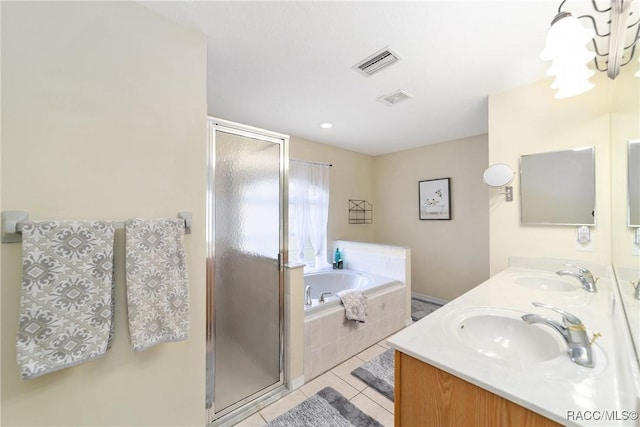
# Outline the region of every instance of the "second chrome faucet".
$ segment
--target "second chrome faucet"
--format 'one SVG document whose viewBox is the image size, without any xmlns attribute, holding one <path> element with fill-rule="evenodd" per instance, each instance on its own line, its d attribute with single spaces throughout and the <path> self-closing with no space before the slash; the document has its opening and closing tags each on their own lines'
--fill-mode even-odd
<svg viewBox="0 0 640 427">
<path fill-rule="evenodd" d="M 589 292 L 597 292 L 596 283 L 598 278 L 593 275 L 588 269 L 578 266 L 569 264 L 564 264 L 564 266 L 575 268 L 578 271 L 565 270 L 561 270 L 556 272 L 556 274 L 561 276 L 568 275 L 577 278 L 581 283 L 583 289 Z"/>
</svg>

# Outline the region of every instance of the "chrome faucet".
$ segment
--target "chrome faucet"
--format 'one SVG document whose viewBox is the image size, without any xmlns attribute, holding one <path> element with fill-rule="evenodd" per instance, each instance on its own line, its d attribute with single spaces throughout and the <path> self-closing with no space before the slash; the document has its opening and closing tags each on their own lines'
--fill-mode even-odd
<svg viewBox="0 0 640 427">
<path fill-rule="evenodd" d="M 306 286 L 305 291 L 305 301 L 304 305 L 306 306 L 310 306 L 312 305 L 311 290 L 311 286 Z"/>
<path fill-rule="evenodd" d="M 563 266 L 572 267 L 578 270 L 577 272 L 566 270 L 557 271 L 556 274 L 561 276 L 568 275 L 572 276 L 580 280 L 582 286 L 586 291 L 591 292 L 597 292 L 596 285 L 598 278 L 593 275 L 588 269 L 578 266 L 569 264 L 565 264 Z"/>
<path fill-rule="evenodd" d="M 580 319 L 571 314 L 553 306 L 537 302 L 532 302 L 534 306 L 552 310 L 562 315 L 563 324 L 541 315 L 533 314 L 526 314 L 522 316 L 522 320 L 529 324 L 540 323 L 548 326 L 557 331 L 563 338 L 567 344 L 569 357 L 575 363 L 585 367 L 594 367 L 591 345 L 584 326 Z M 594 338 L 598 335 L 594 335 Z"/>
<path fill-rule="evenodd" d="M 330 295 L 333 293 L 331 292 L 322 292 L 320 295 L 319 303 L 324 303 L 325 301 L 325 295 Z"/>
</svg>

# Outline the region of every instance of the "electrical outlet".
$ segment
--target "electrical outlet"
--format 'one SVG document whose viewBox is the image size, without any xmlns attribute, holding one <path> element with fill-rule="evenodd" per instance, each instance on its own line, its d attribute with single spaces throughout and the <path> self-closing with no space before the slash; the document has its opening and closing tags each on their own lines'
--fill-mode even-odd
<svg viewBox="0 0 640 427">
<path fill-rule="evenodd" d="M 576 250 L 584 252 L 592 252 L 593 248 L 591 239 L 590 228 L 587 226 L 578 226 L 576 233 Z"/>
</svg>

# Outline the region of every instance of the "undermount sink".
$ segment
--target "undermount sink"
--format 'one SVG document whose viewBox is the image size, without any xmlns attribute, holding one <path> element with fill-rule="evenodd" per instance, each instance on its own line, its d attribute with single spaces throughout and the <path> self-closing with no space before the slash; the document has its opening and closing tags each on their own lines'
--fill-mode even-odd
<svg viewBox="0 0 640 427">
<path fill-rule="evenodd" d="M 514 280 L 518 284 L 527 287 L 541 290 L 565 292 L 578 290 L 580 285 L 570 283 L 566 281 L 552 277 L 540 276 L 519 276 Z"/>
<path fill-rule="evenodd" d="M 512 310 L 493 308 L 474 308 L 462 310 L 447 319 L 448 326 L 458 340 L 467 347 L 490 358 L 520 363 L 525 362 L 542 362 L 550 360 L 566 353 L 566 349 L 558 338 L 554 337 L 555 332 L 551 330 L 546 330 L 536 325 L 530 325 L 524 322 L 520 317 L 526 313 Z"/>
</svg>

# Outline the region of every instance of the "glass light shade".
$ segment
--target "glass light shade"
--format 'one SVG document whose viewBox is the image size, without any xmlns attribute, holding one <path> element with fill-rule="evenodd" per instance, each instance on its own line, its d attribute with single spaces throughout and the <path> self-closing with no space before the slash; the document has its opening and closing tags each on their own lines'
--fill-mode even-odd
<svg viewBox="0 0 640 427">
<path fill-rule="evenodd" d="M 564 98 L 584 93 L 595 86 L 587 80 L 596 73 L 585 65 L 595 57 L 595 53 L 587 49 L 585 45 L 595 36 L 595 30 L 584 28 L 578 19 L 565 12 L 561 12 L 555 17 L 551 27 L 548 32 L 545 49 L 540 54 L 541 59 L 553 61 L 546 74 L 556 77 L 551 87 L 559 90 L 554 97 L 559 98 Z"/>
<path fill-rule="evenodd" d="M 552 76 L 560 74 L 564 72 L 569 72 L 573 73 L 576 70 L 588 70 L 586 64 L 596 56 L 593 52 L 585 51 L 590 53 L 584 55 L 580 58 L 577 57 L 573 58 L 569 57 L 563 58 L 558 58 L 554 59 L 546 74 Z M 592 71 L 590 76 L 595 73 L 591 70 Z"/>
<path fill-rule="evenodd" d="M 550 60 L 566 53 L 573 52 L 577 48 L 583 47 L 587 43 L 595 36 L 595 32 L 591 29 L 584 28 L 578 19 L 569 15 L 561 19 L 552 25 L 547 34 L 546 46 L 539 57 L 544 60 Z"/>
</svg>

